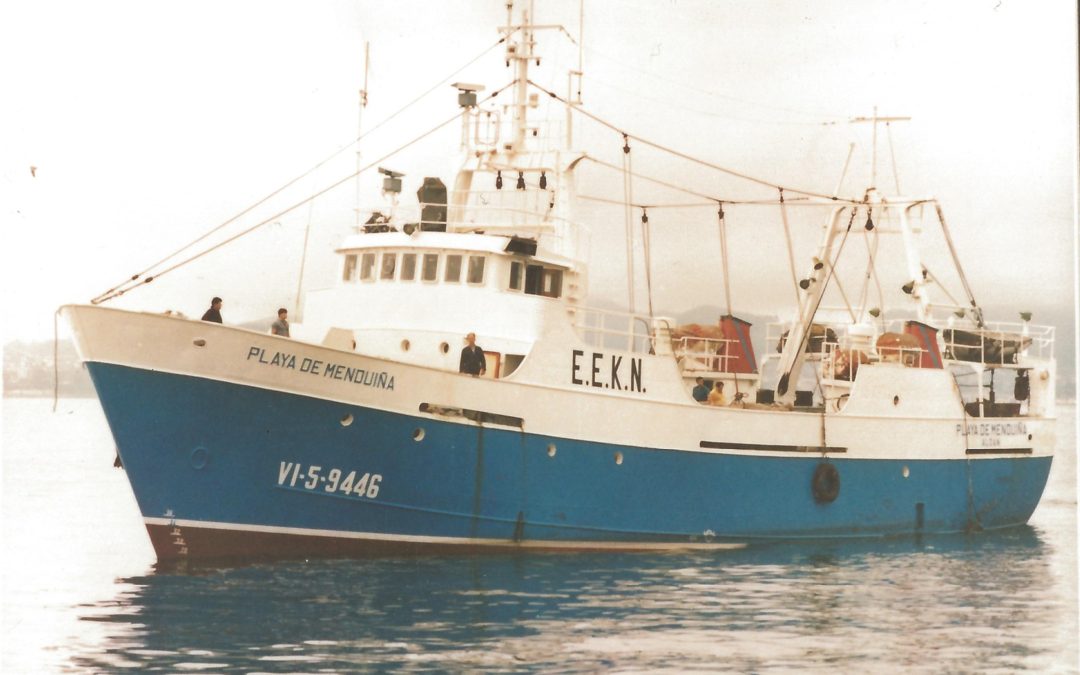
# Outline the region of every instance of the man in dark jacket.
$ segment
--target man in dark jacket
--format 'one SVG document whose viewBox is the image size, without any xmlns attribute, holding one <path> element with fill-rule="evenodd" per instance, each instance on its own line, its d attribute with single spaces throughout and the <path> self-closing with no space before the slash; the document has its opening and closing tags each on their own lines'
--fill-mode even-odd
<svg viewBox="0 0 1080 675">
<path fill-rule="evenodd" d="M 223 303 L 222 299 L 218 297 L 214 297 L 211 302 L 211 306 L 204 314 L 201 318 L 201 320 L 210 322 L 223 323 L 220 310 Z"/>
<path fill-rule="evenodd" d="M 486 372 L 486 360 L 484 354 L 483 349 L 475 344 L 476 337 L 474 333 L 469 333 L 466 337 L 467 345 L 462 349 L 459 367 L 459 372 L 477 376 L 483 376 Z"/>
<path fill-rule="evenodd" d="M 702 377 L 696 377 L 696 386 L 693 388 L 692 395 L 695 400 L 702 403 L 707 402 L 710 390 L 710 387 L 706 386 Z"/>
</svg>

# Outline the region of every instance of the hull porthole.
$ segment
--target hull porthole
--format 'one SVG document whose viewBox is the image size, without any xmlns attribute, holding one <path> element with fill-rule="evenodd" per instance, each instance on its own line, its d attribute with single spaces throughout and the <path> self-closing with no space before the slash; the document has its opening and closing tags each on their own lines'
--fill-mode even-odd
<svg viewBox="0 0 1080 675">
<path fill-rule="evenodd" d="M 840 489 L 840 476 L 834 464 L 823 462 L 817 465 L 813 475 L 811 488 L 815 502 L 822 504 L 832 503 L 837 497 Z"/>
<path fill-rule="evenodd" d="M 201 470 L 207 466 L 209 459 L 209 451 L 204 447 L 197 447 L 190 453 L 190 463 L 192 467 L 197 470 Z"/>
</svg>

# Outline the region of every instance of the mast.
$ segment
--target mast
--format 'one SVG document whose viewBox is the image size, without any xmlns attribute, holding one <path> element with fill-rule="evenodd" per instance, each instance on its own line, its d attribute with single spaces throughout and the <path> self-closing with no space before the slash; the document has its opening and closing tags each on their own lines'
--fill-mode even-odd
<svg viewBox="0 0 1080 675">
<path fill-rule="evenodd" d="M 508 42 L 507 49 L 507 60 L 515 62 L 516 68 L 515 99 L 513 121 L 513 139 L 510 151 L 511 155 L 523 152 L 525 147 L 528 86 L 528 71 L 530 59 L 534 58 L 535 41 L 532 23 L 533 19 L 531 0 L 529 9 L 523 11 L 523 20 L 521 26 L 521 38 L 515 42 Z M 508 3 L 508 11 L 512 12 L 512 3 Z"/>
<path fill-rule="evenodd" d="M 355 203 L 354 207 L 355 215 L 355 224 L 358 230 L 361 223 L 360 207 L 361 203 L 361 180 L 360 175 L 362 168 L 361 153 L 359 140 L 362 135 L 362 122 L 363 112 L 367 104 L 368 77 L 369 65 L 369 42 L 365 41 L 364 48 L 364 79 L 363 88 L 359 90 L 359 101 L 357 126 L 357 145 L 355 153 L 356 161 Z"/>
<path fill-rule="evenodd" d="M 876 174 L 877 140 L 877 129 L 878 123 L 883 122 L 887 125 L 891 122 L 898 121 L 910 121 L 912 118 L 905 116 L 878 116 L 878 107 L 874 105 L 872 117 L 856 117 L 849 120 L 852 123 L 858 123 L 869 122 L 873 124 L 872 139 L 872 174 L 870 188 L 877 188 Z"/>
</svg>

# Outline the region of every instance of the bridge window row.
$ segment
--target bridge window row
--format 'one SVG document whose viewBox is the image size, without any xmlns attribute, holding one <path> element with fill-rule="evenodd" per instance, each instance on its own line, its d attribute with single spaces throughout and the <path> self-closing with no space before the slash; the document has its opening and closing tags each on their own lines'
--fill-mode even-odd
<svg viewBox="0 0 1080 675">
<path fill-rule="evenodd" d="M 476 255 L 425 253 L 424 254 L 387 252 L 378 253 L 371 252 L 359 254 L 346 254 L 343 272 L 343 281 L 373 281 L 377 279 L 387 281 L 416 281 L 419 273 L 419 280 L 427 282 L 436 282 L 440 280 L 440 262 L 442 271 L 441 280 L 448 283 L 461 283 L 464 271 L 464 281 L 469 284 L 480 285 L 484 282 L 486 262 L 486 256 Z M 359 274 L 356 273 L 359 262 Z"/>
</svg>

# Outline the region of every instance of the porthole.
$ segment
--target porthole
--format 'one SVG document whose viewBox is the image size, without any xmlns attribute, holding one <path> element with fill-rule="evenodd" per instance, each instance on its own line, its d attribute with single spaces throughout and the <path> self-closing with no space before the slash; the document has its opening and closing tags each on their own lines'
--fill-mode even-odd
<svg viewBox="0 0 1080 675">
<path fill-rule="evenodd" d="M 440 344 L 439 350 L 440 348 L 441 353 L 446 354 L 449 352 L 449 344 L 445 341 Z"/>
<path fill-rule="evenodd" d="M 894 406 L 898 405 L 900 401 L 900 397 L 896 394 L 893 398 L 893 404 Z"/>
<path fill-rule="evenodd" d="M 192 467 L 197 470 L 205 468 L 209 460 L 209 455 L 208 450 L 204 447 L 197 447 L 191 451 L 190 462 Z"/>
<path fill-rule="evenodd" d="M 353 423 L 354 419 L 353 415 L 350 413 L 343 416 L 340 420 L 341 426 L 346 427 L 350 426 Z"/>
<path fill-rule="evenodd" d="M 411 344 L 410 346 L 410 341 L 407 339 L 403 339 L 400 344 L 402 351 L 409 351 Z"/>
<path fill-rule="evenodd" d="M 910 473 L 909 469 L 907 466 L 903 466 L 902 469 L 902 475 L 905 479 L 909 477 Z"/>
<path fill-rule="evenodd" d="M 422 428 L 416 428 L 414 431 L 412 436 L 414 441 L 418 442 L 423 440 L 425 436 L 425 430 Z"/>
<path fill-rule="evenodd" d="M 198 347 L 202 347 L 206 345 L 206 343 L 205 339 L 198 338 L 193 341 L 193 344 Z"/>
<path fill-rule="evenodd" d="M 549 444 L 547 447 L 547 455 L 550 457 L 555 457 L 557 450 L 555 444 Z"/>
<path fill-rule="evenodd" d="M 623 455 L 620 451 L 616 451 L 614 455 L 614 458 L 616 465 L 621 465 L 623 462 Z"/>
</svg>

